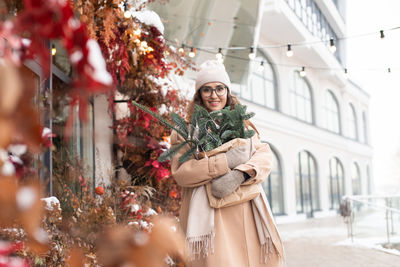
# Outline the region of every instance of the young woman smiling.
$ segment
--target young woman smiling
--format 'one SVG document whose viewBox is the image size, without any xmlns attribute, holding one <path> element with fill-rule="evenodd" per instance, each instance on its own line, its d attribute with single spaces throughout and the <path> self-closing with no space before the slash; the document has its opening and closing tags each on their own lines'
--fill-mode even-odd
<svg viewBox="0 0 400 267">
<path fill-rule="evenodd" d="M 200 267 L 214 266 L 241 267 L 255 267 L 259 266 L 268 267 L 284 266 L 284 255 L 283 246 L 275 224 L 264 192 L 250 200 L 245 200 L 243 195 L 237 197 L 237 201 L 228 207 L 216 208 L 210 207 L 204 185 L 210 182 L 212 195 L 217 198 L 223 198 L 231 194 L 240 187 L 244 187 L 255 184 L 260 184 L 270 173 L 272 154 L 268 144 L 261 142 L 258 133 L 249 140 L 248 145 L 237 147 L 216 155 L 200 159 L 193 158 L 181 164 L 178 159 L 185 151 L 181 150 L 171 159 L 171 171 L 178 184 L 182 187 L 182 203 L 180 215 L 180 223 L 188 244 L 192 257 L 187 266 Z M 196 91 L 188 110 L 187 118 L 189 122 L 194 109 L 195 104 L 200 105 L 210 112 L 223 109 L 228 106 L 233 109 L 239 101 L 230 91 L 230 79 L 222 64 L 213 59 L 202 64 L 196 78 Z M 173 131 L 171 137 L 171 145 L 177 145 L 182 142 L 183 138 Z M 248 120 L 246 126 L 255 128 Z"/>
</svg>

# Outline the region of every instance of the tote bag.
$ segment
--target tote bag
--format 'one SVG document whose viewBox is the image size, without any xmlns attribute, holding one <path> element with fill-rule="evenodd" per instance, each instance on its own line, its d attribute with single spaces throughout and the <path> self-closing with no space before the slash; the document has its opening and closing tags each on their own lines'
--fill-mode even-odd
<svg viewBox="0 0 400 267">
<path fill-rule="evenodd" d="M 239 204 L 253 199 L 260 195 L 263 190 L 261 184 L 240 185 L 235 191 L 228 195 L 222 198 L 218 198 L 212 195 L 211 188 L 211 183 L 206 183 L 206 190 L 210 206 L 214 208 L 220 208 L 227 207 Z M 202 159 L 202 157 L 208 157 L 213 156 L 220 153 L 224 153 L 229 150 L 239 146 L 245 145 L 250 141 L 250 154 L 252 155 L 254 150 L 252 138 L 246 139 L 236 138 L 210 151 L 200 153 L 199 155 Z"/>
</svg>

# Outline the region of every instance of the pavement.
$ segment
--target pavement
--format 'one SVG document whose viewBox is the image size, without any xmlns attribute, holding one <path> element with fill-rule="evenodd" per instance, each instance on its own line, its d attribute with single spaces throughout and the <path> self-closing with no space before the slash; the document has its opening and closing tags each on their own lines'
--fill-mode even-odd
<svg viewBox="0 0 400 267">
<path fill-rule="evenodd" d="M 277 225 L 285 246 L 287 267 L 369 267 L 400 267 L 400 253 L 397 255 L 359 244 L 366 243 L 365 239 L 355 237 L 353 244 L 347 235 L 347 227 L 340 216 L 335 217 L 312 219 L 308 219 L 304 221 L 294 223 L 280 224 Z"/>
</svg>

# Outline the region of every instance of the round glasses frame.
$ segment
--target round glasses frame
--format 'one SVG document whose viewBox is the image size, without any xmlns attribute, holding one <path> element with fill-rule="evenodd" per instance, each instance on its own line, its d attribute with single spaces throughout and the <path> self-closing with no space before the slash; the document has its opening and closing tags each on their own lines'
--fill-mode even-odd
<svg viewBox="0 0 400 267">
<path fill-rule="evenodd" d="M 210 86 L 205 86 L 200 88 L 200 94 L 206 97 L 210 97 L 213 93 L 214 91 L 217 96 L 222 96 L 226 95 L 228 87 L 221 85 L 219 85 L 215 87 L 217 88 L 213 88 Z M 205 90 L 209 90 L 209 92 L 205 92 Z M 222 91 L 217 91 L 220 90 Z"/>
</svg>

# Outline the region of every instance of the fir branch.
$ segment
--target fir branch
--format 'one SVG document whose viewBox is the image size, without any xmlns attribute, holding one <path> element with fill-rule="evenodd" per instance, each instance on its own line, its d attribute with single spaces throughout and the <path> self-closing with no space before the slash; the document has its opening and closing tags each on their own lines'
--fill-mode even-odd
<svg viewBox="0 0 400 267">
<path fill-rule="evenodd" d="M 185 141 L 181 143 L 177 145 L 176 145 L 165 151 L 159 156 L 157 160 L 160 162 L 164 162 L 169 159 L 173 157 L 177 152 L 185 146 L 189 144 L 187 143 L 189 142 Z"/>
<path fill-rule="evenodd" d="M 170 128 L 174 130 L 182 136 L 182 137 L 187 138 L 187 134 L 176 127 L 174 126 L 163 118 L 163 117 L 147 108 L 147 107 L 140 104 L 133 100 L 132 99 L 132 104 L 140 109 L 145 112 L 151 115 L 155 118 L 159 120 L 159 122 Z"/>
<path fill-rule="evenodd" d="M 175 123 L 178 128 L 183 132 L 185 133 L 185 136 L 188 136 L 188 125 L 187 123 L 182 117 L 175 113 L 171 113 L 171 118 Z"/>
<path fill-rule="evenodd" d="M 197 151 L 197 147 L 195 146 L 193 146 L 185 152 L 179 159 L 179 163 L 183 163 L 190 159 L 190 157 L 193 153 L 194 156 Z"/>
<path fill-rule="evenodd" d="M 236 138 L 251 138 L 256 132 L 252 130 L 246 130 L 244 122 L 254 116 L 254 112 L 246 113 L 247 106 L 237 104 L 233 110 L 228 107 L 217 111 L 209 112 L 203 107 L 196 105 L 189 124 L 180 116 L 172 112 L 171 117 L 176 126 L 167 121 L 158 114 L 150 110 L 146 107 L 132 100 L 132 104 L 157 119 L 166 126 L 174 130 L 183 137 L 184 141 L 178 145 L 162 153 L 158 159 L 159 163 L 165 161 L 173 157 L 179 150 L 188 145 L 189 149 L 179 158 L 179 162 L 182 163 L 190 159 L 191 155 L 197 156 L 198 151 L 202 151 L 206 152 L 212 150 L 225 143 Z"/>
</svg>

